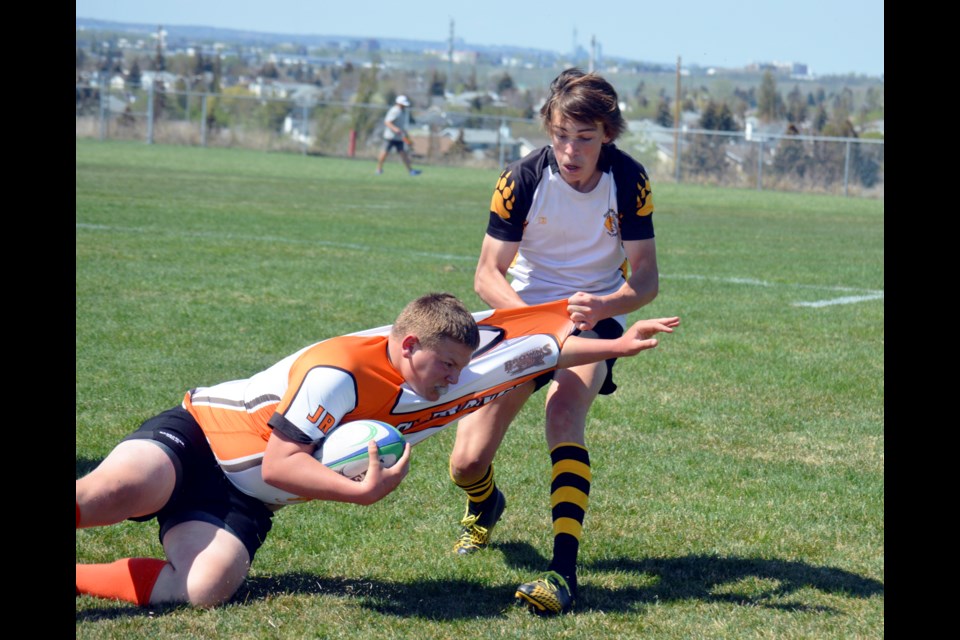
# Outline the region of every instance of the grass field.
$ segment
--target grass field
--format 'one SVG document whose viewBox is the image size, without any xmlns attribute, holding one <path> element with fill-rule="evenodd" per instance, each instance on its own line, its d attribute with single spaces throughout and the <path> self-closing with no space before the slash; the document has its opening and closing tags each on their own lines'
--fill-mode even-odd
<svg viewBox="0 0 960 640">
<path fill-rule="evenodd" d="M 876 200 L 658 184 L 653 176 L 661 286 L 659 298 L 630 318 L 680 315 L 684 324 L 654 350 L 617 363 L 618 393 L 596 401 L 586 430 L 594 478 L 580 556 L 581 595 L 575 615 L 541 620 L 511 605 L 514 587 L 545 567 L 551 551 L 548 499 L 549 463 L 542 437 L 542 393 L 524 407 L 497 456 L 497 477 L 510 502 L 489 551 L 463 559 L 451 553 L 464 498 L 446 474 L 455 426 L 415 447 L 410 474 L 397 491 L 371 507 L 315 502 L 281 510 L 244 586 L 230 604 L 209 611 L 177 607 L 147 610 L 87 597 L 76 598 L 77 638 L 531 638 L 881 638 L 884 634 L 884 204 Z M 76 474 L 86 474 L 139 422 L 178 403 L 187 388 L 248 376 L 317 339 L 390 323 L 407 300 L 429 291 L 451 291 L 476 311 L 486 308 L 472 291 L 473 272 L 496 172 L 434 167 L 411 179 L 394 157 L 378 177 L 371 162 L 242 151 L 76 140 Z M 76 531 L 77 562 L 104 562 L 127 556 L 162 556 L 154 522 Z"/>
</svg>

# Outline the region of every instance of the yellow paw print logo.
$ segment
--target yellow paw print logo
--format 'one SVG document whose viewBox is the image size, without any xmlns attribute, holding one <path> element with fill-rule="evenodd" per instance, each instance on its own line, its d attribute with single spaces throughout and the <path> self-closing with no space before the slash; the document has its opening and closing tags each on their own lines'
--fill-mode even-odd
<svg viewBox="0 0 960 640">
<path fill-rule="evenodd" d="M 636 212 L 638 216 L 646 216 L 651 214 L 654 209 L 653 199 L 647 176 L 642 172 L 638 177 L 638 182 L 637 187 L 638 191 Z"/>
<path fill-rule="evenodd" d="M 515 181 L 509 181 L 510 172 L 504 172 L 499 176 L 491 202 L 491 211 L 495 213 L 505 220 L 508 220 L 514 205 L 515 199 L 514 191 Z"/>
</svg>

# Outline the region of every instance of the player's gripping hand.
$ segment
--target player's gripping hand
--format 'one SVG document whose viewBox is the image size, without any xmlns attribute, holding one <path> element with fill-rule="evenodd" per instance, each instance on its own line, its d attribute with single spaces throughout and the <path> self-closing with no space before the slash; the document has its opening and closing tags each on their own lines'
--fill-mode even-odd
<svg viewBox="0 0 960 640">
<path fill-rule="evenodd" d="M 371 440 L 368 444 L 369 464 L 366 474 L 361 482 L 365 494 L 365 499 L 359 503 L 367 505 L 378 501 L 396 489 L 409 471 L 410 453 L 411 448 L 410 444 L 406 442 L 402 456 L 390 468 L 383 468 L 380 461 L 378 448 L 375 441 Z"/>
<path fill-rule="evenodd" d="M 571 320 L 574 324 L 575 328 L 582 330 L 587 330 L 591 329 L 601 320 L 606 317 L 603 310 L 603 301 L 601 297 L 596 295 L 583 292 L 577 292 L 568 299 L 567 311 Z"/>
<path fill-rule="evenodd" d="M 652 337 L 660 333 L 672 333 L 674 328 L 680 325 L 680 317 L 669 317 L 656 319 L 642 320 L 635 323 L 625 331 L 624 335 L 617 339 L 622 345 L 627 355 L 634 355 L 644 350 L 655 348 L 658 344 L 658 340 Z"/>
</svg>

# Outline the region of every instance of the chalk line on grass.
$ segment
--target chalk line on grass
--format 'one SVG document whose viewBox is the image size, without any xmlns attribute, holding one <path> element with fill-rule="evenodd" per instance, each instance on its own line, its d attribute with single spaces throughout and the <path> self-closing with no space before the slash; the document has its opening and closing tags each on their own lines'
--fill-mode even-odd
<svg viewBox="0 0 960 640">
<path fill-rule="evenodd" d="M 677 275 L 661 274 L 661 278 L 668 278 L 695 280 L 705 280 L 733 284 L 737 284 L 767 287 L 785 287 L 811 289 L 817 290 L 856 293 L 861 294 L 811 301 L 800 301 L 792 303 L 792 306 L 818 308 L 841 304 L 851 304 L 884 298 L 884 291 L 842 286 L 817 285 L 786 283 L 771 283 L 766 281 L 748 278 L 732 277 L 715 277 L 699 275 Z"/>
<path fill-rule="evenodd" d="M 871 293 L 873 294 L 857 296 L 847 296 L 838 298 L 821 300 L 809 302 L 797 302 L 793 303 L 794 306 L 809 307 L 816 308 L 841 304 L 850 304 L 884 298 L 884 292 Z"/>
</svg>

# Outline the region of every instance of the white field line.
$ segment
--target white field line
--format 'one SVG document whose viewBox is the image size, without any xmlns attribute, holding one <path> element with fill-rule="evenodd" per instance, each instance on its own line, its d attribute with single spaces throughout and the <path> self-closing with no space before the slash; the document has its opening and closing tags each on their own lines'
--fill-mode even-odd
<svg viewBox="0 0 960 640">
<path fill-rule="evenodd" d="M 793 306 L 818 308 L 838 304 L 849 304 L 884 298 L 884 291 L 840 286 L 832 286 L 780 283 L 773 283 L 751 278 L 705 276 L 701 275 L 673 275 L 660 273 L 661 278 L 711 281 L 722 283 L 774 288 L 781 288 L 785 287 L 860 294 L 820 300 L 793 302 Z M 75 228 L 84 230 L 141 233 L 150 233 L 155 235 L 215 238 L 219 239 L 321 246 L 367 252 L 375 247 L 353 243 L 334 242 L 314 239 L 302 239 L 272 236 L 246 236 L 221 232 L 186 232 L 137 227 L 121 227 L 83 223 L 77 222 Z M 451 261 L 474 262 L 477 257 L 420 251 L 409 251 L 405 253 L 420 257 Z"/>
<path fill-rule="evenodd" d="M 821 299 L 813 301 L 798 301 L 791 304 L 794 306 L 817 308 L 841 304 L 851 304 L 884 298 L 884 291 L 840 286 L 832 286 L 780 283 L 772 283 L 756 279 L 728 277 L 715 277 L 696 275 L 674 275 L 660 274 L 664 278 L 704 280 L 717 282 L 765 287 L 787 287 L 851 293 L 857 293 L 861 295 L 849 295 L 835 298 Z"/>
<path fill-rule="evenodd" d="M 795 302 L 793 306 L 800 306 L 816 308 L 840 304 L 849 304 L 884 298 L 883 292 L 873 294 L 858 296 L 849 296 L 831 299 L 821 300 L 809 302 Z"/>
</svg>

